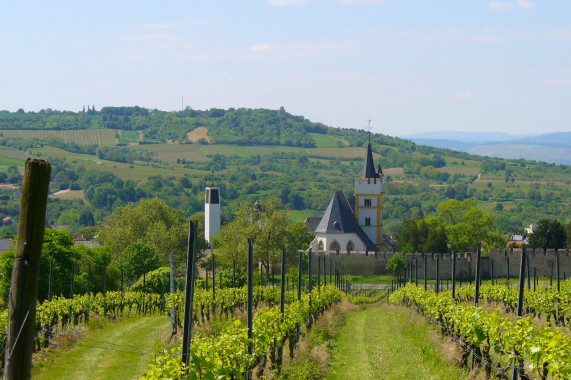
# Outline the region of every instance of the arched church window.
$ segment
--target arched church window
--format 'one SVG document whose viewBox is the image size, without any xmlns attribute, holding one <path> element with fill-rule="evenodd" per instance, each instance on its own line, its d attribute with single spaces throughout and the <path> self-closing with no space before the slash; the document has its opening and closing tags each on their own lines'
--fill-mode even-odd
<svg viewBox="0 0 571 380">
<path fill-rule="evenodd" d="M 346 249 L 349 253 L 350 252 L 355 250 L 354 245 L 354 244 L 351 240 L 347 243 Z"/>
<path fill-rule="evenodd" d="M 337 240 L 333 240 L 333 241 L 330 245 L 329 249 L 331 250 L 329 251 L 338 251 L 340 250 L 340 246 Z"/>
<path fill-rule="evenodd" d="M 320 240 L 318 244 L 318 249 L 319 251 L 323 251 L 324 249 L 324 245 L 322 240 Z"/>
</svg>

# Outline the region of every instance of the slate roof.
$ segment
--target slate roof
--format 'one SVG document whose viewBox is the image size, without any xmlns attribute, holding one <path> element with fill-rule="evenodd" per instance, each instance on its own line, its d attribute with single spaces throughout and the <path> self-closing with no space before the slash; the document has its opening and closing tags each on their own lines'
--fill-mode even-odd
<svg viewBox="0 0 571 380">
<path fill-rule="evenodd" d="M 361 178 L 380 178 L 380 173 L 383 173 L 380 169 L 380 164 L 379 167 L 379 172 L 376 172 L 375 169 L 372 152 L 370 142 L 367 147 L 367 154 Z"/>
<path fill-rule="evenodd" d="M 358 224 L 353 211 L 345 195 L 342 190 L 338 190 L 333 196 L 327 208 L 321 221 L 315 231 L 317 233 L 355 233 L 365 245 L 368 251 L 378 251 L 375 245 Z"/>
<path fill-rule="evenodd" d="M 319 224 L 322 218 L 320 217 L 309 217 L 305 219 L 305 224 L 308 232 L 315 232 L 315 231 Z"/>
</svg>

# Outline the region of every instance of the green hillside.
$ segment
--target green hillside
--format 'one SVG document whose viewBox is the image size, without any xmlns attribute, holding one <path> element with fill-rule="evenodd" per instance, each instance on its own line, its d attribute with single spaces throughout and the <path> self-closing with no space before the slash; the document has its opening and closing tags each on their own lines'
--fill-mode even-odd
<svg viewBox="0 0 571 380">
<path fill-rule="evenodd" d="M 18 172 L 27 156 L 48 159 L 52 164 L 52 192 L 64 189 L 83 190 L 86 199 L 49 198 L 48 221 L 53 224 L 66 224 L 76 231 L 89 224 L 103 222 L 115 207 L 147 197 L 159 197 L 190 215 L 203 210 L 203 189 L 210 180 L 214 169 L 214 181 L 221 189 L 224 216 L 229 219 L 241 203 L 254 202 L 257 197 L 280 196 L 285 207 L 292 210 L 290 218 L 296 220 L 323 212 L 334 191 L 341 188 L 350 196 L 362 168 L 368 136 L 363 130 L 333 128 L 290 114 L 278 115 L 277 111 L 262 109 L 241 109 L 168 112 L 131 107 L 105 107 L 99 111 L 91 110 L 77 113 L 47 110 L 34 113 L 11 113 L 0 110 L 0 183 L 19 184 Z M 571 213 L 571 167 L 531 161 L 487 158 L 449 150 L 416 145 L 409 141 L 373 133 L 371 140 L 375 161 L 380 162 L 385 173 L 384 219 L 386 232 L 396 231 L 403 218 L 427 216 L 434 213 L 438 204 L 450 198 L 473 198 L 483 207 L 494 212 L 502 232 L 517 232 L 542 217 L 566 220 Z M 10 216 L 17 220 L 18 202 L 12 199 L 13 188 L 0 187 L 0 217 Z"/>
</svg>

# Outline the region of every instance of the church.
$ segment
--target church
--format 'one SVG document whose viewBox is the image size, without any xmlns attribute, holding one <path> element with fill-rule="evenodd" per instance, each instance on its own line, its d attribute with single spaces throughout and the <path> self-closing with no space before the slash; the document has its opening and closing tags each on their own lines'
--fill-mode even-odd
<svg viewBox="0 0 571 380">
<path fill-rule="evenodd" d="M 337 191 L 333 196 L 323 216 L 315 228 L 309 228 L 317 235 L 311 244 L 312 252 L 345 252 L 349 254 L 359 252 L 367 254 L 381 252 L 394 251 L 389 239 L 383 235 L 382 211 L 383 193 L 383 174 L 380 164 L 375 168 L 371 146 L 369 141 L 363 170 L 361 176 L 355 180 L 355 195 L 349 201 L 342 190 Z"/>
</svg>

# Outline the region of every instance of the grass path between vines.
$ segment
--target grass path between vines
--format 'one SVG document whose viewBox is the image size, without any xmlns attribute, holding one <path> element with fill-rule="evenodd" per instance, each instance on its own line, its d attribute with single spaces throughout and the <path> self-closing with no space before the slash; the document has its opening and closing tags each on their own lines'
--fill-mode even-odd
<svg viewBox="0 0 571 380">
<path fill-rule="evenodd" d="M 342 379 L 464 379 L 466 375 L 450 361 L 446 360 L 444 352 L 454 348 L 443 342 L 436 329 L 423 318 L 412 310 L 401 306 L 385 304 L 351 312 L 345 318 L 345 323 L 340 329 L 335 340 L 327 380 Z"/>
<path fill-rule="evenodd" d="M 61 347 L 50 352 L 42 363 L 34 366 L 33 379 L 72 379 L 76 380 L 89 379 L 132 379 L 140 377 L 147 368 L 149 361 L 149 353 L 141 354 L 146 349 L 151 349 L 159 343 L 162 335 L 170 331 L 170 322 L 168 316 L 138 316 L 128 318 L 118 323 L 112 323 L 103 329 L 89 330 L 84 338 L 68 347 Z"/>
</svg>

